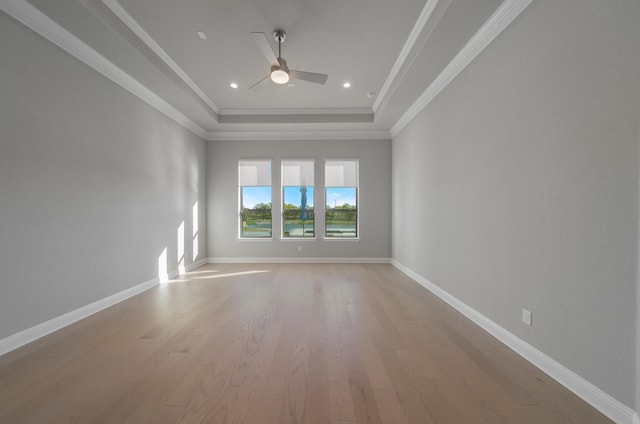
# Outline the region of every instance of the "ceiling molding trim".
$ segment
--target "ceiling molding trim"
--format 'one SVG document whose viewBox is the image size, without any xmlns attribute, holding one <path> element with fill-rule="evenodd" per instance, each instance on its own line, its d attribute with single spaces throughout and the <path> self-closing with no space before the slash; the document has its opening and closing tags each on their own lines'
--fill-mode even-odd
<svg viewBox="0 0 640 424">
<path fill-rule="evenodd" d="M 399 74 L 416 42 L 419 40 L 420 35 L 438 3 L 438 0 L 428 0 L 421 12 L 394 64 L 372 107 L 373 112 L 376 113 L 381 104 L 392 94 L 389 91 Z"/>
<path fill-rule="evenodd" d="M 430 103 L 457 75 L 465 69 L 467 65 L 485 49 L 503 30 L 525 10 L 533 0 L 506 0 L 460 51 L 410 107 L 405 112 L 392 127 L 390 131 L 391 136 L 394 137 Z"/>
<path fill-rule="evenodd" d="M 389 132 L 385 131 L 292 131 L 270 132 L 256 132 L 210 132 L 206 139 L 210 141 L 254 141 L 261 140 L 268 141 L 291 140 L 391 140 Z"/>
<path fill-rule="evenodd" d="M 142 41 L 181 79 L 193 90 L 195 94 L 203 100 L 216 114 L 220 113 L 220 109 L 204 92 L 179 66 L 160 46 L 140 25 L 116 0 L 101 0 L 105 5 Z"/>
<path fill-rule="evenodd" d="M 313 109 L 308 109 L 300 108 L 298 109 L 249 109 L 241 110 L 227 109 L 220 110 L 219 115 L 224 116 L 240 116 L 263 115 L 336 115 L 340 114 L 353 115 L 372 115 L 372 110 L 368 108 L 335 108 Z"/>
<path fill-rule="evenodd" d="M 370 109 L 364 108 L 329 108 L 315 109 L 309 108 L 307 109 L 277 109 L 272 111 L 267 109 L 225 110 L 218 115 L 220 124 L 251 124 L 314 123 L 351 123 L 374 122 L 374 115 Z"/>
<path fill-rule="evenodd" d="M 113 81 L 131 93 L 190 131 L 202 138 L 206 138 L 207 132 L 189 118 L 132 77 L 43 13 L 25 0 L 0 0 L 0 9 L 35 32 L 42 36 L 92 68 Z"/>
<path fill-rule="evenodd" d="M 222 124 L 331 124 L 354 123 L 372 123 L 374 120 L 374 115 L 370 113 L 365 115 L 355 115 L 337 114 L 331 115 L 327 114 L 315 115 L 301 115 L 297 114 L 293 115 L 231 115 L 219 116 L 219 123 Z"/>
</svg>

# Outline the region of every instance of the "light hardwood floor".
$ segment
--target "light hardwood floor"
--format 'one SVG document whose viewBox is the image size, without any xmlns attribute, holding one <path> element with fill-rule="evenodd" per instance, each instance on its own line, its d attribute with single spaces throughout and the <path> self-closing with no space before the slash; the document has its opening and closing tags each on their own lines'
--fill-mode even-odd
<svg viewBox="0 0 640 424">
<path fill-rule="evenodd" d="M 606 423 L 605 417 L 390 265 L 323 264 L 207 265 L 206 266 L 99 313 L 0 358 L 0 423 L 136 423 L 343 423 L 518 423 Z"/>
</svg>

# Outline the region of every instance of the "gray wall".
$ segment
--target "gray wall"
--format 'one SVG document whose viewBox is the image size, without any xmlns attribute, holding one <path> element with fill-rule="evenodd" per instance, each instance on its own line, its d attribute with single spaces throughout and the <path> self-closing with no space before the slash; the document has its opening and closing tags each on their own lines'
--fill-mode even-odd
<svg viewBox="0 0 640 424">
<path fill-rule="evenodd" d="M 158 257 L 167 246 L 169 271 L 177 267 L 177 227 L 185 220 L 186 263 L 191 262 L 192 205 L 199 201 L 200 226 L 199 257 L 206 257 L 204 142 L 98 73 L 0 12 L 0 178 L 0 339 L 158 276 Z"/>
<path fill-rule="evenodd" d="M 636 381 L 635 385 L 636 395 L 635 404 L 636 412 L 640 414 L 640 226 L 639 224 L 638 233 L 638 249 L 637 266 L 636 277 L 637 281 L 636 292 Z M 640 114 L 638 117 L 639 126 L 638 137 L 638 144 L 640 147 Z M 639 154 L 638 162 L 640 167 L 640 148 L 638 148 Z M 639 214 L 640 212 L 640 192 L 639 194 Z M 640 180 L 638 186 L 640 190 Z M 640 214 L 638 218 L 640 221 Z M 640 171 L 639 176 L 640 178 Z"/>
<path fill-rule="evenodd" d="M 638 232 L 638 119 L 640 115 L 640 55 L 637 44 L 640 39 L 640 2 L 633 0 L 602 2 L 598 0 L 537 0 L 393 140 L 393 254 L 394 258 L 629 406 L 634 406 L 637 236 Z M 521 308 L 533 311 L 533 327 L 521 324 Z"/>
<path fill-rule="evenodd" d="M 280 257 L 294 258 L 323 257 L 389 258 L 391 249 L 391 191 L 391 142 L 387 141 L 252 141 L 208 142 L 207 147 L 207 176 L 208 250 L 209 257 L 239 258 Z M 316 219 L 316 240 L 282 240 L 279 235 L 281 231 L 280 220 L 280 160 L 290 159 L 315 158 L 316 216 L 322 215 L 324 194 L 318 188 L 324 185 L 324 159 L 359 159 L 360 182 L 359 193 L 360 225 L 360 240 L 323 240 L 322 220 Z M 271 158 L 274 187 L 272 200 L 274 221 L 273 226 L 274 240 L 238 240 L 238 160 L 242 158 Z M 302 247 L 301 253 L 297 249 L 298 245 Z M 225 223 L 220 226 L 213 223 Z"/>
</svg>

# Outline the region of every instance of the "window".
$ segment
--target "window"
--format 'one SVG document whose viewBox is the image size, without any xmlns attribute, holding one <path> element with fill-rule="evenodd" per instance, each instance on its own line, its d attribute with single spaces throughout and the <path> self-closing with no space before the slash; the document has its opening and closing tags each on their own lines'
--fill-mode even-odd
<svg viewBox="0 0 640 424">
<path fill-rule="evenodd" d="M 314 160 L 283 160 L 282 165 L 283 218 L 283 238 L 294 238 L 315 237 L 314 212 Z"/>
<path fill-rule="evenodd" d="M 240 207 L 239 218 L 239 233 L 241 238 L 268 238 L 272 237 L 272 215 L 271 160 L 240 160 L 238 165 L 239 173 L 239 203 Z"/>
<path fill-rule="evenodd" d="M 358 193 L 358 160 L 327 160 L 325 163 L 325 198 L 326 202 L 325 217 L 325 237 L 330 238 L 354 238 L 358 237 L 358 209 L 357 205 Z"/>
</svg>

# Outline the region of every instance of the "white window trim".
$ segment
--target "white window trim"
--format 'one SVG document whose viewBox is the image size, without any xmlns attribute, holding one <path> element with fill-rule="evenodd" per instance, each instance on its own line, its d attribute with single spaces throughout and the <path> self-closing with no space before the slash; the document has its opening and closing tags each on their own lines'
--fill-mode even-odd
<svg viewBox="0 0 640 424">
<path fill-rule="evenodd" d="M 274 159 L 267 157 L 242 157 L 237 159 L 236 180 L 238 189 L 237 200 L 237 240 L 242 241 L 248 241 L 253 242 L 255 241 L 262 242 L 274 241 L 274 231 L 273 194 L 273 169 Z M 242 187 L 270 187 L 271 191 L 271 237 L 242 237 L 242 223 L 241 219 L 242 207 Z M 271 170 L 270 176 L 271 184 L 270 186 L 244 186 L 240 185 L 239 165 L 244 161 L 269 161 Z"/>
<path fill-rule="evenodd" d="M 317 232 L 318 227 L 316 223 L 317 219 L 315 216 L 316 212 L 315 208 L 317 191 L 317 186 L 316 182 L 317 178 L 316 166 L 319 161 L 317 157 L 291 157 L 287 158 L 280 158 L 280 165 L 281 172 L 280 181 L 280 222 L 280 240 L 287 241 L 304 241 L 302 240 L 314 241 L 318 239 Z M 285 199 L 284 188 L 287 187 L 312 187 L 314 191 L 313 201 L 314 203 L 314 237 L 307 237 L 285 236 L 284 233 L 285 225 L 284 221 L 285 205 Z M 295 162 L 297 161 L 312 162 L 313 176 L 313 180 L 314 184 L 299 185 L 284 185 L 285 174 L 284 170 L 285 162 Z"/>
<path fill-rule="evenodd" d="M 324 228 L 322 239 L 329 241 L 338 241 L 342 242 L 349 241 L 359 241 L 361 233 L 360 223 L 361 219 L 360 208 L 360 158 L 328 158 L 324 158 L 324 172 L 326 172 L 326 168 L 327 162 L 344 162 L 348 161 L 357 163 L 357 172 L 356 177 L 357 181 L 356 190 L 356 207 L 357 211 L 356 228 L 357 237 L 327 237 L 326 234 L 326 205 L 323 218 Z M 323 190 L 324 205 L 328 204 L 326 196 L 327 191 L 326 180 L 326 175 L 323 175 L 324 178 L 322 190 Z M 331 186 L 328 188 L 336 188 L 338 187 Z"/>
</svg>

